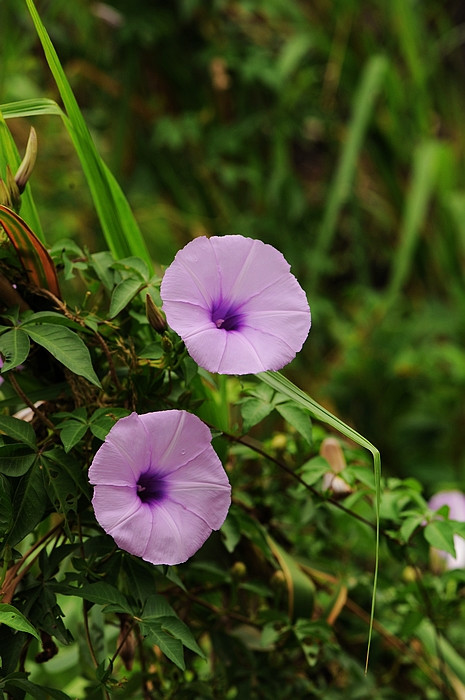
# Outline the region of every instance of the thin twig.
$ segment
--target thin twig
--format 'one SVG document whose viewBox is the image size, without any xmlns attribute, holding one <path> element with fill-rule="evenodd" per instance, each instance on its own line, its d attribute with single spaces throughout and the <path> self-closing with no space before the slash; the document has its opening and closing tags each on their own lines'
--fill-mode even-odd
<svg viewBox="0 0 465 700">
<path fill-rule="evenodd" d="M 7 571 L 0 590 L 0 597 L 3 603 L 10 603 L 13 597 L 17 585 L 30 569 L 33 564 L 41 553 L 39 551 L 26 566 L 22 568 L 29 557 L 34 553 L 52 537 L 56 531 L 62 527 L 63 521 L 62 519 L 55 526 L 44 535 Z"/>
<path fill-rule="evenodd" d="M 13 373 L 9 373 L 9 380 L 14 390 L 17 394 L 28 407 L 33 411 L 34 415 L 50 429 L 54 432 L 56 431 L 55 425 L 51 422 L 49 418 L 29 399 L 20 386 L 15 377 Z"/>
<path fill-rule="evenodd" d="M 362 516 L 347 508 L 334 498 L 325 496 L 311 485 L 307 484 L 302 477 L 284 463 L 268 453 L 259 446 L 250 438 L 236 436 L 222 431 L 222 433 L 228 440 L 242 444 L 276 465 L 290 475 L 306 489 L 321 500 L 329 503 L 335 507 L 358 520 L 372 529 L 376 531 L 376 525 Z M 396 542 L 398 541 L 388 533 L 382 532 L 387 538 Z M 215 429 L 214 425 L 209 427 Z"/>
</svg>

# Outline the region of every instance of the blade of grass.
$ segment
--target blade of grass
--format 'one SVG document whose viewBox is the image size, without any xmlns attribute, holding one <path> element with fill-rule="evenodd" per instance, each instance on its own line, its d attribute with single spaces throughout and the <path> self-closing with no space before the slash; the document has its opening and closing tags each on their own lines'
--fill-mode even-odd
<svg viewBox="0 0 465 700">
<path fill-rule="evenodd" d="M 367 649 L 365 673 L 367 673 L 373 626 L 379 563 L 379 541 L 380 529 L 379 518 L 381 495 L 381 462 L 379 450 L 361 435 L 351 428 L 312 399 L 300 389 L 278 372 L 268 371 L 257 375 L 259 379 L 277 391 L 291 399 L 304 408 L 315 418 L 335 429 L 371 453 L 373 458 L 375 486 L 375 506 L 376 528 L 375 555 L 375 562 L 373 586 L 373 591 Z"/>
<path fill-rule="evenodd" d="M 328 267 L 325 260 L 335 234 L 338 217 L 342 207 L 348 199 L 353 181 L 357 161 L 373 109 L 375 101 L 382 86 L 388 65 L 387 59 L 381 55 L 375 55 L 368 62 L 365 67 L 354 99 L 353 110 L 345 140 L 334 177 L 329 189 L 326 205 L 323 216 L 309 260 L 310 271 L 309 284 L 309 292 L 313 293 L 317 289 L 320 278 Z"/>
<path fill-rule="evenodd" d="M 97 152 L 89 131 L 55 50 L 32 0 L 25 0 L 43 48 L 47 62 L 52 73 L 64 104 L 67 116 L 64 120 L 83 168 L 100 221 L 107 245 L 116 258 L 122 258 L 134 255 L 141 257 L 152 267 L 152 262 L 144 240 L 123 192 Z"/>
<path fill-rule="evenodd" d="M 20 164 L 21 160 L 16 145 L 10 132 L 7 126 L 3 115 L 0 108 L 0 176 L 5 177 L 5 168 L 8 163 L 13 173 L 15 173 Z M 21 197 L 21 215 L 24 219 L 35 232 L 40 241 L 44 243 L 44 238 L 37 212 L 31 192 L 30 186 L 28 183 Z"/>
<path fill-rule="evenodd" d="M 1 110 L 5 119 L 12 118 L 16 118 L 46 115 L 56 115 L 63 116 L 64 113 L 55 101 L 47 98 L 34 98 L 10 103 L 6 103 L 0 106 L 0 110 Z"/>
<path fill-rule="evenodd" d="M 411 183 L 406 202 L 400 230 L 399 243 L 393 257 L 391 276 L 386 295 L 385 302 L 386 306 L 390 306 L 399 293 L 407 278 L 411 267 L 414 250 L 421 228 L 425 221 L 427 209 L 436 180 L 439 165 L 443 150 L 442 145 L 436 141 L 423 142 L 417 149 L 414 158 Z"/>
</svg>

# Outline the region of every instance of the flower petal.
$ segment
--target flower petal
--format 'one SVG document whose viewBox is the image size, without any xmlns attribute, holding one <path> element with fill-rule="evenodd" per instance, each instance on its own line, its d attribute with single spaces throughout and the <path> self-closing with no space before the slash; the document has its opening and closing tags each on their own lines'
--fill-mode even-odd
<svg viewBox="0 0 465 700">
<path fill-rule="evenodd" d="M 211 446 L 211 433 L 208 427 L 195 415 L 182 410 L 167 410 L 157 412 L 142 414 L 138 416 L 146 431 L 148 440 L 152 445 L 152 466 L 151 471 L 163 476 L 185 464 L 207 449 L 216 454 Z"/>
<path fill-rule="evenodd" d="M 221 293 L 223 297 L 241 303 L 258 293 L 269 284 L 276 284 L 281 277 L 288 278 L 290 266 L 281 253 L 271 245 L 266 244 L 259 240 L 236 235 L 226 235 L 221 237 L 211 237 L 209 241 L 215 253 L 221 284 Z"/>
<path fill-rule="evenodd" d="M 161 293 L 164 302 L 163 311 L 168 307 L 170 301 L 183 301 L 190 304 L 194 304 L 202 308 L 210 309 L 214 300 L 221 293 L 216 256 L 208 238 L 204 237 L 199 237 L 187 244 L 182 250 L 177 253 L 173 262 L 166 271 L 162 280 Z"/>
<path fill-rule="evenodd" d="M 96 518 L 104 530 L 115 539 L 116 543 L 123 549 L 137 556 L 141 556 L 146 547 L 152 522 L 149 504 L 143 504 L 138 496 L 135 488 L 95 485 L 92 502 Z"/>
<path fill-rule="evenodd" d="M 434 511 L 437 510 L 443 506 L 449 506 L 449 519 L 464 522 L 465 520 L 465 495 L 461 492 L 457 490 L 452 490 L 448 491 L 442 491 L 437 493 L 429 500 L 428 505 L 430 509 Z"/>
<path fill-rule="evenodd" d="M 173 501 L 182 506 L 204 520 L 211 529 L 219 529 L 224 522 L 231 503 L 231 489 L 228 479 L 216 454 L 212 448 L 206 448 L 201 454 L 166 477 L 165 481 L 169 501 Z"/>
<path fill-rule="evenodd" d="M 134 412 L 128 416 L 120 419 L 111 429 L 106 437 L 105 441 L 96 454 L 89 470 L 89 481 L 93 484 L 105 484 L 135 486 L 140 475 L 150 466 L 151 452 L 145 429 L 138 415 Z"/>
<path fill-rule="evenodd" d="M 213 530 L 204 520 L 185 508 L 180 504 L 166 500 L 164 502 L 151 510 L 152 523 L 149 533 L 148 541 L 142 554 L 142 558 L 154 564 L 163 564 L 174 565 L 184 562 L 196 552 L 204 543 Z"/>
</svg>

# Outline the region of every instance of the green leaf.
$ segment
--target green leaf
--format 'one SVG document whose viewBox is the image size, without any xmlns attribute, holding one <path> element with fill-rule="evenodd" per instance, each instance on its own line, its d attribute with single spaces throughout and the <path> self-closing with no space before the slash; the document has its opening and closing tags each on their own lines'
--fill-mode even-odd
<svg viewBox="0 0 465 700">
<path fill-rule="evenodd" d="M 113 288 L 115 280 L 115 273 L 112 268 L 112 264 L 114 263 L 114 258 L 110 251 L 102 251 L 91 255 L 91 258 L 95 272 L 98 278 L 109 291 Z"/>
<path fill-rule="evenodd" d="M 425 538 L 431 546 L 448 553 L 455 557 L 456 555 L 454 541 L 454 529 L 452 524 L 448 521 L 441 521 L 437 520 L 430 523 L 424 528 L 424 534 Z"/>
<path fill-rule="evenodd" d="M 140 279 L 128 278 L 119 283 L 115 288 L 112 294 L 109 313 L 109 318 L 113 318 L 123 310 L 140 290 L 142 286 Z"/>
<path fill-rule="evenodd" d="M 13 606 L 8 604 L 0 603 L 0 622 L 12 628 L 32 635 L 40 641 L 40 635 L 30 622 L 26 619 L 22 613 Z"/>
<path fill-rule="evenodd" d="M 144 606 L 142 617 L 143 621 L 147 621 L 165 616 L 175 616 L 176 614 L 171 606 L 167 602 L 163 596 L 157 594 L 153 594 L 147 599 Z"/>
<path fill-rule="evenodd" d="M 267 536 L 268 543 L 282 570 L 285 578 L 288 590 L 288 596 L 289 616 L 292 620 L 301 617 L 307 619 L 311 618 L 313 610 L 315 588 L 313 583 L 309 577 L 303 572 L 293 557 L 289 554 L 269 536 Z"/>
<path fill-rule="evenodd" d="M 76 489 L 76 480 L 70 475 L 69 470 L 61 469 L 54 460 L 49 459 L 46 452 L 41 457 L 40 461 L 47 487 L 48 496 L 53 506 L 57 512 L 67 515 L 70 511 L 77 512 L 77 502 L 80 494 L 78 489 Z"/>
<path fill-rule="evenodd" d="M 243 431 L 246 433 L 254 426 L 270 414 L 274 407 L 272 404 L 263 402 L 262 400 L 257 398 L 247 397 L 241 402 L 240 409 L 243 421 Z"/>
<path fill-rule="evenodd" d="M 235 549 L 241 538 L 240 524 L 234 514 L 230 512 L 227 517 L 221 528 L 221 533 L 223 537 L 225 546 L 228 552 L 232 553 Z"/>
<path fill-rule="evenodd" d="M 16 688 L 27 694 L 27 697 L 35 698 L 37 700 L 50 700 L 50 698 L 57 700 L 70 700 L 70 697 L 62 691 L 36 684 L 25 678 L 6 678 L 4 680 L 6 689 L 11 693 L 11 697 L 18 697 L 12 693 L 12 689 Z"/>
<path fill-rule="evenodd" d="M 44 453 L 40 456 L 47 461 L 46 470 L 49 477 L 54 483 L 50 484 L 55 492 L 60 491 L 62 498 L 65 497 L 68 504 L 74 503 L 81 494 L 88 497 L 89 493 L 89 487 L 85 473 L 82 469 L 81 463 L 71 454 L 64 452 L 62 448 L 58 446 Z"/>
<path fill-rule="evenodd" d="M 424 519 L 424 515 L 413 515 L 406 518 L 403 522 L 400 528 L 399 532 L 403 542 L 408 542 L 411 536 L 418 526 L 422 523 Z"/>
<path fill-rule="evenodd" d="M 34 449 L 36 445 L 36 436 L 34 430 L 30 424 L 30 423 L 24 421 L 13 417 L 0 415 L 0 432 L 4 433 L 18 442 L 25 443 Z"/>
<path fill-rule="evenodd" d="M 89 421 L 90 430 L 94 436 L 103 441 L 110 430 L 118 419 L 129 415 L 130 411 L 127 409 L 120 407 L 113 407 L 109 408 L 101 408 L 96 410 L 91 417 Z"/>
<path fill-rule="evenodd" d="M 196 641 L 187 625 L 176 616 L 168 616 L 166 617 L 161 617 L 157 620 L 161 625 L 162 629 L 170 633 L 175 638 L 180 640 L 183 645 L 203 658 L 205 658 L 204 654 Z"/>
<path fill-rule="evenodd" d="M 93 384 L 100 387 L 100 383 L 93 369 L 88 349 L 80 337 L 68 328 L 45 323 L 36 325 L 27 322 L 23 326 L 25 331 L 33 341 L 45 348 L 48 351 L 60 362 L 70 370 L 76 374 L 84 377 Z"/>
<path fill-rule="evenodd" d="M 57 602 L 57 598 L 55 592 L 50 588 L 54 585 L 53 580 L 50 583 L 46 582 L 42 582 L 40 589 L 35 589 L 32 595 L 36 594 L 36 598 L 33 602 L 30 613 L 31 621 L 42 631 L 47 632 L 58 640 L 64 645 L 69 645 L 73 640 L 72 634 L 65 626 L 63 620 L 64 615 Z M 47 566 L 43 567 L 42 565 L 47 554 L 47 549 L 41 551 L 41 570 L 43 573 Z M 50 575 L 52 576 L 57 571 L 52 567 Z M 70 545 L 66 545 L 67 551 L 69 552 Z"/>
<path fill-rule="evenodd" d="M 87 433 L 88 425 L 76 420 L 70 420 L 61 424 L 60 438 L 63 444 L 66 453 L 70 451 L 84 436 Z"/>
<path fill-rule="evenodd" d="M 144 259 L 150 267 L 151 261 L 146 245 L 128 202 L 114 177 L 104 163 L 96 149 L 86 124 L 52 43 L 43 24 L 32 0 L 26 0 L 28 8 L 44 51 L 49 66 L 63 101 L 68 116 L 62 114 L 63 121 L 69 133 L 81 163 L 96 208 L 106 241 L 115 258 L 119 258 L 134 255 Z"/>
<path fill-rule="evenodd" d="M 25 361 L 28 356 L 30 348 L 30 343 L 29 338 L 25 332 L 19 328 L 15 328 L 0 335 L 0 351 L 4 358 L 4 362 L 0 371 L 3 373 L 11 369 L 16 367 Z"/>
<path fill-rule="evenodd" d="M 0 473 L 9 476 L 18 477 L 26 474 L 38 456 L 35 452 L 31 452 L 30 447 L 22 443 L 15 443 L 13 444 L 7 444 L 0 446 Z"/>
<path fill-rule="evenodd" d="M 331 470 L 327 460 L 318 455 L 305 463 L 300 467 L 299 472 L 306 484 L 313 485 L 326 473 Z"/>
<path fill-rule="evenodd" d="M 110 604 L 122 612 L 131 613 L 131 608 L 125 596 L 116 588 L 110 584 L 103 582 L 95 582 L 97 583 L 87 584 L 81 587 L 67 586 L 60 586 L 59 592 L 68 595 L 78 596 L 88 601 L 105 606 Z"/>
<path fill-rule="evenodd" d="M 36 462 L 32 467 L 25 475 L 21 477 L 13 497 L 13 520 L 12 527 L 6 539 L 8 544 L 13 547 L 35 528 L 35 527 L 42 519 L 46 509 L 46 505 L 48 501 L 43 479 L 43 475 Z"/>
<path fill-rule="evenodd" d="M 115 261 L 112 265 L 113 269 L 128 271 L 133 272 L 140 278 L 140 281 L 148 282 L 151 276 L 149 268 L 145 260 L 135 256 L 132 256 Z"/>
<path fill-rule="evenodd" d="M 179 668 L 184 671 L 185 666 L 182 642 L 173 637 L 164 630 L 160 621 L 141 624 L 142 633 L 147 636 L 151 644 L 157 645 L 164 654 Z"/>
<path fill-rule="evenodd" d="M 17 118 L 33 116 L 50 115 L 61 115 L 62 111 L 55 101 L 47 98 L 35 98 L 31 99 L 23 100 L 2 104 L 0 107 L 5 118 Z"/>
<path fill-rule="evenodd" d="M 312 444 L 312 429 L 311 422 L 308 415 L 308 412 L 292 403 L 280 403 L 276 405 L 276 409 L 285 420 L 291 425 L 301 434 L 308 444 Z"/>
<path fill-rule="evenodd" d="M 9 480 L 0 473 L 0 536 L 2 537 L 10 530 L 13 520 L 13 514 L 11 498 L 11 488 Z"/>
</svg>

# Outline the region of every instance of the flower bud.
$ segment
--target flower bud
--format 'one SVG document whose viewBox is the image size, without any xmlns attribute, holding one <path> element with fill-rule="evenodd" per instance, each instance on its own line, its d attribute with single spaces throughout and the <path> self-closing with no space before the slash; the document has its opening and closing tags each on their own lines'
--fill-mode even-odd
<svg viewBox="0 0 465 700">
<path fill-rule="evenodd" d="M 18 213 L 21 205 L 21 195 L 32 172 L 36 161 L 37 151 L 37 138 L 35 130 L 31 127 L 25 154 L 25 155 L 14 177 L 8 164 L 6 167 L 6 182 L 0 178 L 0 204 L 5 205 Z"/>
<path fill-rule="evenodd" d="M 243 561 L 236 561 L 232 566 L 230 570 L 231 575 L 235 579 L 242 579 L 246 576 L 247 572 L 247 568 Z"/>
<path fill-rule="evenodd" d="M 152 327 L 156 331 L 161 335 L 166 331 L 167 327 L 165 319 L 160 310 L 154 303 L 151 296 L 148 294 L 146 294 L 146 315 L 149 322 Z"/>
<path fill-rule="evenodd" d="M 323 477 L 322 488 L 326 491 L 330 491 L 335 495 L 343 496 L 352 492 L 351 487 L 338 474 L 344 470 L 346 466 L 346 461 L 340 443 L 334 438 L 326 438 L 322 443 L 320 449 L 320 455 L 325 458 L 331 467 L 330 471 L 326 472 Z"/>
<path fill-rule="evenodd" d="M 31 127 L 25 153 L 24 157 L 15 175 L 14 179 L 20 194 L 24 191 L 26 185 L 34 168 L 37 156 L 37 137 L 35 129 Z"/>
<path fill-rule="evenodd" d="M 6 171 L 6 184 L 11 200 L 11 208 L 15 210 L 15 211 L 19 211 L 21 204 L 20 191 L 15 179 L 12 174 L 10 167 L 7 164 Z"/>
</svg>

